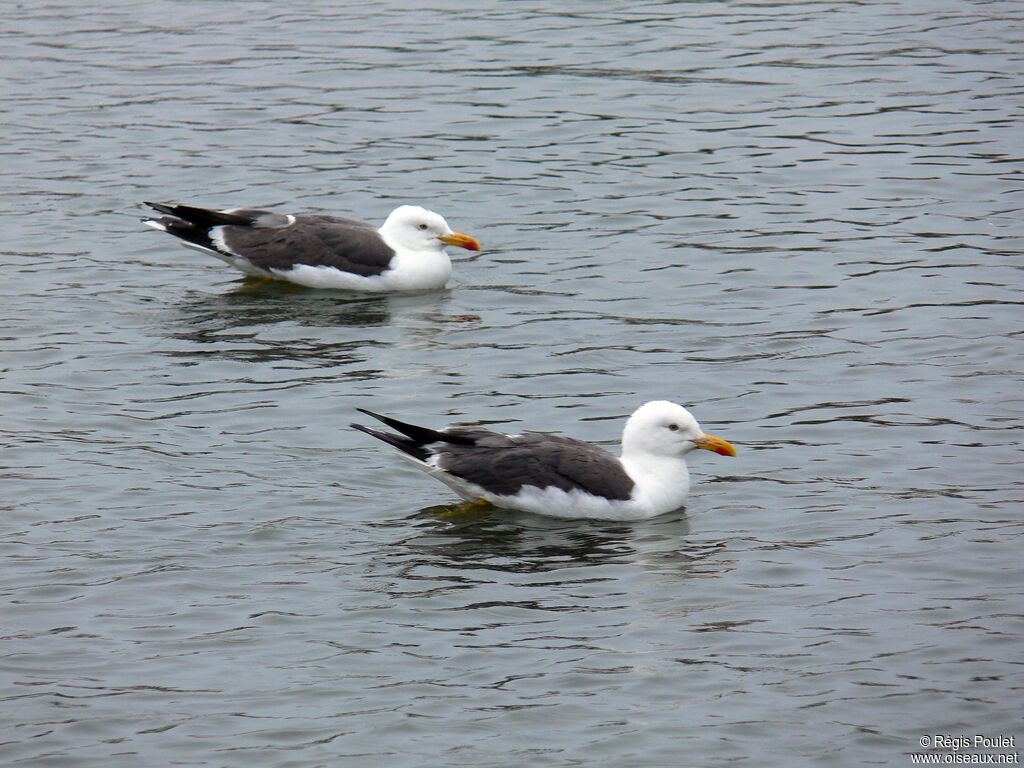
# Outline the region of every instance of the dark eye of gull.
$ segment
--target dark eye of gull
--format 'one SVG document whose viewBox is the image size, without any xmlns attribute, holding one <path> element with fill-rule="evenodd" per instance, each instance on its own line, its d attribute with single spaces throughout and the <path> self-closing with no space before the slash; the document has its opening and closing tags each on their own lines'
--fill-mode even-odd
<svg viewBox="0 0 1024 768">
<path fill-rule="evenodd" d="M 421 223 L 417 226 L 419 230 L 426 230 L 429 226 L 425 223 Z"/>
<path fill-rule="evenodd" d="M 672 431 L 678 431 L 679 429 L 680 428 L 678 424 L 672 423 L 668 425 L 668 429 Z"/>
</svg>

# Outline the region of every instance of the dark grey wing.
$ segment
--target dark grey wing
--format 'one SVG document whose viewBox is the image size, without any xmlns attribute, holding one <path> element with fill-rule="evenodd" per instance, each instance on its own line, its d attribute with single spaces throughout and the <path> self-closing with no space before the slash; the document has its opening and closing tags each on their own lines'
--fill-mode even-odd
<svg viewBox="0 0 1024 768">
<path fill-rule="evenodd" d="M 379 275 L 388 268 L 395 253 L 382 239 L 376 229 L 367 224 L 353 220 L 321 215 L 295 216 L 294 223 L 286 226 L 261 226 L 257 223 L 252 226 L 224 226 L 219 230 L 224 243 L 233 254 L 243 257 L 254 265 L 263 269 L 289 270 L 296 265 L 326 266 L 363 276 Z"/>
<path fill-rule="evenodd" d="M 525 486 L 543 488 L 554 487 L 567 492 L 577 490 L 614 500 L 629 500 L 634 485 L 618 458 L 594 445 L 570 438 L 539 433 L 527 433 L 513 437 L 489 433 L 495 437 L 483 437 L 470 446 L 448 444 L 436 449 L 439 467 L 454 476 L 475 484 L 494 494 L 515 495 Z"/>
</svg>

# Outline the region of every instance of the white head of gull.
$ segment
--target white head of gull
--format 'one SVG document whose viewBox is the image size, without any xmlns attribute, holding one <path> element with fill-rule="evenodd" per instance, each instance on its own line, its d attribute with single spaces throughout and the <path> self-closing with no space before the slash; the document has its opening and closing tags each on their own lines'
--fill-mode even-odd
<svg viewBox="0 0 1024 768">
<path fill-rule="evenodd" d="M 452 272 L 451 262 L 445 249 L 449 244 L 472 250 L 481 250 L 476 238 L 453 231 L 442 216 L 419 206 L 403 205 L 393 211 L 379 229 L 361 221 L 319 214 L 294 215 L 254 209 L 232 209 L 220 211 L 176 204 L 146 203 L 165 216 L 143 220 L 146 225 L 178 237 L 186 245 L 216 257 L 252 277 L 283 280 L 309 287 L 371 292 L 430 290 L 444 287 Z"/>
<path fill-rule="evenodd" d="M 392 211 L 378 231 L 382 239 L 396 254 L 391 266 L 394 281 L 410 285 L 443 286 L 451 275 L 452 268 L 450 259 L 445 249 L 448 244 L 479 251 L 479 244 L 474 238 L 454 232 L 442 216 L 419 206 L 403 205 Z"/>
<path fill-rule="evenodd" d="M 352 426 L 395 447 L 401 457 L 450 486 L 466 501 L 483 501 L 498 507 L 527 511 L 554 517 L 617 520 L 647 519 L 683 507 L 690 487 L 686 455 L 698 448 L 733 457 L 737 452 L 729 442 L 705 433 L 687 409 L 668 401 L 649 401 L 628 418 L 623 432 L 621 458 L 596 445 L 567 437 L 538 432 L 504 435 L 481 427 L 455 426 L 436 431 L 359 409 L 396 430 L 394 434 L 356 424 Z"/>
</svg>

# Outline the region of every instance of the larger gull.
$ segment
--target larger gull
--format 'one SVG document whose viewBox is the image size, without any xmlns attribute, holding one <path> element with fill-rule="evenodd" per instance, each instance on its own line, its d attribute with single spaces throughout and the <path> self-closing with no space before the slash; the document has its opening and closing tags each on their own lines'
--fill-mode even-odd
<svg viewBox="0 0 1024 768">
<path fill-rule="evenodd" d="M 481 250 L 476 238 L 453 231 L 442 216 L 419 206 L 403 205 L 393 210 L 380 228 L 356 220 L 325 215 L 293 215 L 253 209 L 212 210 L 185 205 L 146 202 L 148 206 L 165 215 L 144 220 L 147 225 L 180 238 L 185 244 L 222 260 L 248 275 L 285 280 L 309 287 L 375 292 L 429 290 L 444 287 L 453 270 L 445 246 L 452 245 L 472 250 Z"/>
<path fill-rule="evenodd" d="M 623 431 L 620 458 L 596 445 L 572 438 L 537 432 L 507 435 L 472 426 L 453 426 L 439 431 L 403 422 L 359 408 L 398 432 L 385 432 L 358 424 L 350 425 L 393 446 L 410 464 L 447 484 L 465 499 L 554 517 L 641 521 L 682 507 L 689 492 L 689 475 L 685 456 L 697 447 L 728 456 L 736 456 L 736 449 L 725 440 L 704 433 L 692 415 L 680 405 L 666 401 L 650 401 L 631 414 Z"/>
</svg>

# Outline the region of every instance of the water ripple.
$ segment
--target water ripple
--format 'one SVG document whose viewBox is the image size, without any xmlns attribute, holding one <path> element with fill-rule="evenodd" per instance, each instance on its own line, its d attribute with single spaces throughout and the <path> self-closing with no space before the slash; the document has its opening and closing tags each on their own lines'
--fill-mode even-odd
<svg viewBox="0 0 1024 768">
<path fill-rule="evenodd" d="M 204 762 L 349 765 L 677 765 L 681 753 L 697 764 L 890 764 L 917 750 L 921 733 L 1014 733 L 1019 689 L 1021 445 L 1020 285 L 1021 199 L 1019 6 L 1012 2 L 717 4 L 602 6 L 481 5 L 189 3 L 167 8 L 118 0 L 92 9 L 58 2 L 6 8 L 0 199 L 6 211 L 0 360 L 5 646 L 1 659 L 4 758 L 12 765 Z M 346 428 L 359 405 L 439 426 L 459 421 L 569 433 L 615 449 L 623 420 L 639 402 L 664 396 L 689 404 L 706 428 L 739 446 L 736 460 L 695 455 L 689 509 L 644 524 L 580 524 L 521 515 L 451 515 L 452 494 Z M 140 200 L 169 198 L 217 206 L 254 205 L 382 219 L 397 202 L 426 202 L 488 249 L 457 264 L 451 289 L 427 296 L 351 298 L 282 286 L 249 287 L 223 266 L 140 228 Z"/>
</svg>

